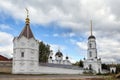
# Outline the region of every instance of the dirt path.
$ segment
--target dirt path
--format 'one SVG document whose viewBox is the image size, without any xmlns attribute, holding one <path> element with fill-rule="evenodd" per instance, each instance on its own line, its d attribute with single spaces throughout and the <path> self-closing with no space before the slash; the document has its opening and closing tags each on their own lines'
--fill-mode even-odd
<svg viewBox="0 0 120 80">
<path fill-rule="evenodd" d="M 101 78 L 103 78 L 103 76 L 90 76 L 76 75 L 0 75 L 0 80 L 105 80 Z"/>
</svg>

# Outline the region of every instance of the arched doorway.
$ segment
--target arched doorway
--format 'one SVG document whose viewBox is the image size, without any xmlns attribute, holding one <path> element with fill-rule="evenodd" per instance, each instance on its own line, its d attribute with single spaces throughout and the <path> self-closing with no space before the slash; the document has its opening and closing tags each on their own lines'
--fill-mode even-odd
<svg viewBox="0 0 120 80">
<path fill-rule="evenodd" d="M 93 65 L 89 64 L 89 70 L 92 70 L 92 66 Z"/>
</svg>

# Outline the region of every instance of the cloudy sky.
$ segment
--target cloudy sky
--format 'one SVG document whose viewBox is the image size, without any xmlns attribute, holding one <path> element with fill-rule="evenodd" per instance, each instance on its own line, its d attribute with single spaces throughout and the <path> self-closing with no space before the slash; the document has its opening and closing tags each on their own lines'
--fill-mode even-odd
<svg viewBox="0 0 120 80">
<path fill-rule="evenodd" d="M 25 25 L 25 21 L 26 15 L 25 8 L 29 8 L 29 14 L 31 26 L 31 28 L 33 32 L 36 39 L 43 41 L 47 44 L 51 44 L 51 49 L 53 49 L 54 53 L 55 54 L 58 49 L 59 47 L 61 51 L 65 56 L 67 55 L 69 56 L 71 61 L 73 62 L 77 61 L 86 57 L 87 51 L 87 41 L 90 34 L 90 21 L 92 18 L 93 24 L 93 33 L 96 38 L 98 54 L 98 57 L 101 57 L 103 63 L 110 63 L 115 62 L 120 63 L 120 36 L 119 38 L 120 32 L 120 0 L 0 0 L 0 54 L 2 54 L 6 56 L 10 56 L 13 52 L 13 45 L 12 41 L 15 36 L 18 36 Z"/>
</svg>

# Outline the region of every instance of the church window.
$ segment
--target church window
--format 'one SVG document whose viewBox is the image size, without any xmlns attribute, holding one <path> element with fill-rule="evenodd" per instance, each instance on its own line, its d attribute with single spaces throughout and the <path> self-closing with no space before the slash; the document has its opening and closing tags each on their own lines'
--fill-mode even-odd
<svg viewBox="0 0 120 80">
<path fill-rule="evenodd" d="M 90 50 L 89 54 L 91 58 L 92 56 L 92 52 Z"/>
<path fill-rule="evenodd" d="M 92 70 L 92 65 L 90 63 L 89 68 L 89 70 Z"/>
<path fill-rule="evenodd" d="M 89 45 L 90 49 L 92 46 L 91 42 Z"/>
<path fill-rule="evenodd" d="M 24 57 L 24 52 L 21 52 L 21 57 Z"/>
</svg>

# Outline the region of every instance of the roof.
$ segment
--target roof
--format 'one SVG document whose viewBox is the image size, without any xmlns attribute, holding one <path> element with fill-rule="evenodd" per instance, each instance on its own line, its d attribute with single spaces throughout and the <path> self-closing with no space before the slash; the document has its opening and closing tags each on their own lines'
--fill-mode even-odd
<svg viewBox="0 0 120 80">
<path fill-rule="evenodd" d="M 62 51 L 61 53 L 58 49 L 58 52 L 56 52 L 55 56 L 59 56 L 59 57 L 63 56 Z"/>
<path fill-rule="evenodd" d="M 0 55 L 0 61 L 11 61 L 13 59 L 8 59 L 7 57 Z"/>
<path fill-rule="evenodd" d="M 29 39 L 32 38 L 34 38 L 33 34 L 30 28 L 30 25 L 28 24 L 26 24 L 19 36 L 20 37 L 24 36 L 25 37 Z"/>
<path fill-rule="evenodd" d="M 90 38 L 95 39 L 95 36 L 92 35 L 88 37 L 88 39 L 92 39 Z"/>
<path fill-rule="evenodd" d="M 29 39 L 32 38 L 34 38 L 32 31 L 30 27 L 30 21 L 27 15 L 26 22 L 25 21 L 26 24 L 19 36 L 19 38 L 23 36 Z"/>
<path fill-rule="evenodd" d="M 93 36 L 92 31 L 92 19 L 90 22 L 91 24 L 90 29 L 91 35 L 87 38 L 90 39 L 95 39 L 95 36 Z"/>
</svg>

